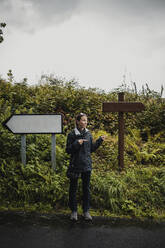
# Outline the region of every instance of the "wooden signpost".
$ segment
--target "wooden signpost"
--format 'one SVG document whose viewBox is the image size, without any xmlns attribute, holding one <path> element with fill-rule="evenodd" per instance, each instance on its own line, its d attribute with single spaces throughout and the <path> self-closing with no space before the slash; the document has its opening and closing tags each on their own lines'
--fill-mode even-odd
<svg viewBox="0 0 165 248">
<path fill-rule="evenodd" d="M 51 158 L 52 166 L 55 170 L 56 166 L 56 139 L 55 134 L 59 134 L 62 133 L 62 115 L 58 114 L 24 114 L 16 115 L 17 114 L 13 115 L 4 122 L 5 127 L 10 131 L 15 134 L 21 134 L 21 159 L 23 164 L 26 165 L 26 134 L 52 134 L 51 143 Z"/>
<path fill-rule="evenodd" d="M 120 92 L 122 93 L 118 93 L 118 102 L 113 102 L 103 103 L 103 112 L 118 112 L 118 130 L 119 128 L 118 135 L 118 162 L 119 168 L 121 171 L 124 167 L 124 112 L 139 112 L 144 110 L 145 108 L 143 104 L 139 102 L 124 102 L 124 92 Z"/>
</svg>

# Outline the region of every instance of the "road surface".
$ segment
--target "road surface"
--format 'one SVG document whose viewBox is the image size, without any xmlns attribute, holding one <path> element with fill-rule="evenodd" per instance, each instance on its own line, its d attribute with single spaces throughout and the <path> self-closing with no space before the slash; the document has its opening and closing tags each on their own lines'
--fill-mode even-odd
<svg viewBox="0 0 165 248">
<path fill-rule="evenodd" d="M 112 218 L 110 219 L 94 217 L 92 222 L 86 222 L 81 216 L 78 222 L 76 223 L 70 221 L 68 215 L 58 215 L 26 214 L 22 212 L 18 213 L 4 212 L 0 214 L 0 248 L 108 248 L 165 248 L 165 223 L 154 223 L 150 221 L 142 223 L 134 221 L 121 220 Z"/>
</svg>

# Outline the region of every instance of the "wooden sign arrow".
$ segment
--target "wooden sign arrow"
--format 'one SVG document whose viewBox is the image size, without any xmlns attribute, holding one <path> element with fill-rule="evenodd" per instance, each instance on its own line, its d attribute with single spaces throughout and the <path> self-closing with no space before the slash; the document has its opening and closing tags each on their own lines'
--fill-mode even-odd
<svg viewBox="0 0 165 248">
<path fill-rule="evenodd" d="M 113 102 L 103 103 L 103 112 L 139 112 L 145 109 L 144 105 L 140 102 L 126 102 L 120 101 L 122 102 Z"/>
<path fill-rule="evenodd" d="M 62 115 L 60 114 L 24 114 L 16 115 L 17 114 L 13 115 L 8 119 L 6 120 L 4 124 L 12 133 L 17 134 L 57 134 L 62 133 Z"/>
</svg>

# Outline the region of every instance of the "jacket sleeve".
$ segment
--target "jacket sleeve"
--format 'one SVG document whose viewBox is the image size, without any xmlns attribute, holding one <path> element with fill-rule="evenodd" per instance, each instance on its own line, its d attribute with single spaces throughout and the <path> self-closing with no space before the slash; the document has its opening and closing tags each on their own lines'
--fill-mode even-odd
<svg viewBox="0 0 165 248">
<path fill-rule="evenodd" d="M 93 141 L 92 134 L 91 137 L 91 152 L 95 152 L 99 147 L 102 143 L 103 141 L 103 140 L 100 136 L 94 143 Z"/>
<path fill-rule="evenodd" d="M 72 133 L 71 133 L 69 134 L 68 134 L 66 146 L 66 151 L 68 154 L 72 154 L 77 151 L 79 150 L 80 146 L 80 145 L 77 139 L 76 140 Z"/>
</svg>

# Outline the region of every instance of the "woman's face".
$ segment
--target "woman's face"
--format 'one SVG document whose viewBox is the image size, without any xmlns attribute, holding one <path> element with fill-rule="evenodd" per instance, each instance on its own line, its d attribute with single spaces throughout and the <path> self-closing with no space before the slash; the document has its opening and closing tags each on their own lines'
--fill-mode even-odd
<svg viewBox="0 0 165 248">
<path fill-rule="evenodd" d="M 86 128 L 87 124 L 87 116 L 82 116 L 79 122 L 78 120 L 77 123 L 79 129 L 83 129 Z"/>
</svg>

